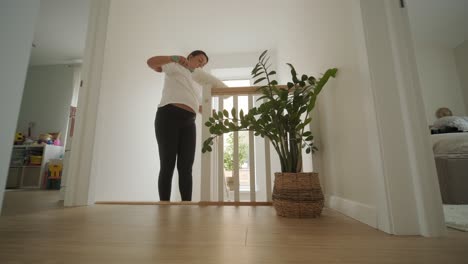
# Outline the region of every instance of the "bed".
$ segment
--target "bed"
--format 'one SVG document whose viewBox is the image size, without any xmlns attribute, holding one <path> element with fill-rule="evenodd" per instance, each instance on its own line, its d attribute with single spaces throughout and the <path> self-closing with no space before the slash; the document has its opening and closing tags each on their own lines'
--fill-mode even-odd
<svg viewBox="0 0 468 264">
<path fill-rule="evenodd" d="M 442 198 L 444 204 L 468 204 L 468 132 L 457 132 L 455 133 L 449 133 L 435 134 L 431 135 L 436 166 Z"/>
</svg>

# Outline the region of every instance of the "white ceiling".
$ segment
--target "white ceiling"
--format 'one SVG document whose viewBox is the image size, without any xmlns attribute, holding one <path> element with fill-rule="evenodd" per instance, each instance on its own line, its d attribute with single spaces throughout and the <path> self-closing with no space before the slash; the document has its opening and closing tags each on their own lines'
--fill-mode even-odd
<svg viewBox="0 0 468 264">
<path fill-rule="evenodd" d="M 85 42 L 89 12 L 90 0 L 41 0 L 40 12 L 36 26 L 33 44 L 37 47 L 32 47 L 30 65 L 67 64 L 70 63 L 75 63 L 82 59 Z"/>
<path fill-rule="evenodd" d="M 34 40 L 35 48 L 32 49 L 30 65 L 38 65 L 61 64 L 75 63 L 81 60 L 83 56 L 89 11 L 90 0 L 41 0 L 41 7 L 36 29 Z M 420 41 L 426 41 L 450 48 L 454 48 L 464 41 L 468 39 L 468 0 L 406 0 L 408 5 L 408 11 L 410 16 L 411 28 L 416 39 Z"/>
<path fill-rule="evenodd" d="M 408 10 L 412 33 L 413 33 L 415 40 L 420 41 L 428 42 L 448 48 L 455 48 L 463 42 L 468 39 L 468 0 L 406 0 L 408 6 Z"/>
</svg>

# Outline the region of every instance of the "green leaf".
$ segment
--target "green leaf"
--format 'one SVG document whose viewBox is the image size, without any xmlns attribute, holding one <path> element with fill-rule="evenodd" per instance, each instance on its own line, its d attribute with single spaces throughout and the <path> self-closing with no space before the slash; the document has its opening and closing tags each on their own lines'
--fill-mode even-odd
<svg viewBox="0 0 468 264">
<path fill-rule="evenodd" d="M 314 94 L 317 95 L 320 93 L 326 83 L 328 82 L 329 78 L 334 77 L 336 76 L 337 70 L 338 69 L 334 68 L 332 69 L 328 69 L 324 75 L 320 79 L 317 83 L 316 85 L 315 92 Z"/>
<path fill-rule="evenodd" d="M 208 120 L 205 124 L 205 126 L 209 127 L 213 124 L 212 123 L 211 124 Z"/>
<path fill-rule="evenodd" d="M 268 50 L 264 50 L 266 51 L 263 51 L 261 55 L 259 57 L 259 61 L 261 61 L 266 54 Z"/>
<path fill-rule="evenodd" d="M 252 70 L 251 75 L 253 75 L 257 73 L 258 71 L 262 69 L 260 66 L 260 64 L 257 64 L 255 68 Z"/>
<path fill-rule="evenodd" d="M 286 64 L 291 68 L 291 73 L 294 83 L 297 83 L 298 82 L 297 75 L 297 74 L 293 65 L 289 63 Z"/>
<path fill-rule="evenodd" d="M 279 95 L 282 101 L 283 99 L 283 101 L 287 100 L 288 96 L 288 91 L 286 90 L 280 90 L 282 91 L 278 91 Z"/>
<path fill-rule="evenodd" d="M 254 82 L 254 85 L 266 79 L 266 77 L 263 77 L 258 79 Z"/>
<path fill-rule="evenodd" d="M 225 117 L 229 117 L 229 114 L 227 110 L 225 109 L 223 110 L 223 114 Z"/>
<path fill-rule="evenodd" d="M 237 117 L 237 110 L 234 108 L 232 108 L 231 113 L 234 119 L 238 118 Z"/>
<path fill-rule="evenodd" d="M 263 72 L 265 71 L 258 71 L 260 72 L 256 72 L 254 76 L 252 76 L 252 79 L 254 79 L 259 76 L 265 73 Z"/>
<path fill-rule="evenodd" d="M 269 75 L 273 75 L 276 74 L 276 71 L 271 71 L 267 74 Z"/>
<path fill-rule="evenodd" d="M 229 129 L 233 130 L 231 131 L 236 131 L 236 127 L 233 123 L 229 123 Z"/>
<path fill-rule="evenodd" d="M 312 111 L 315 106 L 316 97 L 315 93 L 310 99 L 310 102 L 309 100 L 307 111 L 310 112 Z"/>
<path fill-rule="evenodd" d="M 292 78 L 294 83 L 296 84 L 300 82 L 299 81 L 298 78 L 294 75 Z"/>
</svg>

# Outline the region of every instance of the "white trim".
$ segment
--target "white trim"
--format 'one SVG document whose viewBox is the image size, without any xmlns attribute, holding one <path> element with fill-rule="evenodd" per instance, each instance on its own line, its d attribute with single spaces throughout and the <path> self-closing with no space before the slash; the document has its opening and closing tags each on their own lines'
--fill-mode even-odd
<svg viewBox="0 0 468 264">
<path fill-rule="evenodd" d="M 400 235 L 412 235 L 439 236 L 445 234 L 445 226 L 443 222 L 443 213 L 434 160 L 430 146 L 429 132 L 425 123 L 425 114 L 417 74 L 415 59 L 409 28 L 408 18 L 405 10 L 400 8 L 398 1 L 384 1 L 360 0 L 373 96 L 381 149 L 383 174 L 378 178 L 377 192 L 379 196 L 377 206 L 388 206 L 387 212 L 382 212 L 379 207 L 379 217 L 388 217 L 390 233 Z"/>
<path fill-rule="evenodd" d="M 385 173 L 383 146 L 382 139 L 383 135 L 381 130 L 382 126 L 380 117 L 379 119 L 376 103 L 376 96 L 375 92 L 372 88 L 372 76 L 374 76 L 373 69 L 369 66 L 368 47 L 366 42 L 369 35 L 368 29 L 364 22 L 365 18 L 362 9 L 363 1 L 359 1 L 353 8 L 354 16 L 356 20 L 355 33 L 363 37 L 359 39 L 358 47 L 364 47 L 357 51 L 358 55 L 361 74 L 363 74 L 363 84 L 367 91 L 367 92 L 372 95 L 368 108 L 375 111 L 366 111 L 366 117 L 368 125 L 368 129 L 376 130 L 374 133 L 369 133 L 369 147 L 372 148 L 368 151 L 372 154 L 373 160 L 368 164 L 372 167 L 376 177 L 377 203 L 376 202 L 378 216 L 377 221 L 377 228 L 387 233 L 393 233 L 393 228 L 392 219 L 388 195 L 387 185 Z"/>
<path fill-rule="evenodd" d="M 99 96 L 101 81 L 101 76 L 104 59 L 104 51 L 106 39 L 107 27 L 107 22 L 110 4 L 110 0 L 102 0 L 100 1 L 92 1 L 91 3 L 85 52 L 82 75 L 83 85 L 80 90 L 76 118 L 76 129 L 71 149 L 69 176 L 67 180 L 67 188 L 64 202 L 65 206 L 82 206 L 94 203 L 94 180 L 95 174 L 92 173 L 94 152 L 94 144 Z"/>
<path fill-rule="evenodd" d="M 201 179 L 200 183 L 201 187 L 200 201 L 204 202 L 211 201 L 212 195 L 212 165 L 211 161 L 214 154 L 211 152 L 204 152 L 201 157 Z M 212 114 L 212 100 L 211 91 L 212 85 L 203 86 L 203 90 L 202 121 L 202 143 L 203 145 L 204 140 L 210 137 L 211 135 L 208 128 L 204 125 L 209 119 Z"/>
<path fill-rule="evenodd" d="M 366 224 L 375 228 L 377 228 L 378 224 L 377 211 L 375 207 L 364 204 L 354 201 L 346 199 L 336 196 L 330 196 L 326 201 L 326 206 L 330 208 L 340 212 L 350 217 Z"/>
<path fill-rule="evenodd" d="M 408 144 L 408 149 L 410 153 L 410 159 L 412 166 L 412 178 L 418 215 L 420 233 L 424 236 L 440 236 L 445 234 L 446 230 L 441 196 L 430 136 L 425 117 L 425 110 L 419 81 L 414 48 L 409 26 L 409 18 L 406 8 L 399 8 L 397 4 L 386 1 L 386 6 L 387 14 L 389 18 L 389 29 L 392 41 L 392 46 L 395 56 L 396 63 L 399 67 L 400 71 L 396 71 L 397 77 L 401 83 L 398 87 L 402 96 L 401 98 L 404 111 L 409 114 L 403 116 L 406 130 L 406 137 L 411 144 Z"/>
</svg>

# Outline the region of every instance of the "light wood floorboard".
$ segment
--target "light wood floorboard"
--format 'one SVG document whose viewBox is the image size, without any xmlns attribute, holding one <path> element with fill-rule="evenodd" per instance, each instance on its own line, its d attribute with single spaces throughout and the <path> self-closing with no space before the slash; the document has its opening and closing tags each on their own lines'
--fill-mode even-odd
<svg viewBox="0 0 468 264">
<path fill-rule="evenodd" d="M 437 238 L 426 238 L 415 236 L 404 237 L 388 235 L 330 209 L 325 209 L 321 218 L 313 219 L 289 219 L 276 216 L 274 208 L 267 206 L 206 206 L 184 205 L 165 206 L 157 205 L 96 205 L 87 207 L 65 208 L 43 208 L 39 211 L 14 213 L 9 206 L 0 219 L 0 263 L 181 263 L 217 264 L 222 263 L 263 263 L 267 264 L 286 263 L 419 263 L 468 263 L 468 233 L 450 230 L 447 237 Z M 13 206 L 15 201 L 9 201 Z"/>
</svg>

